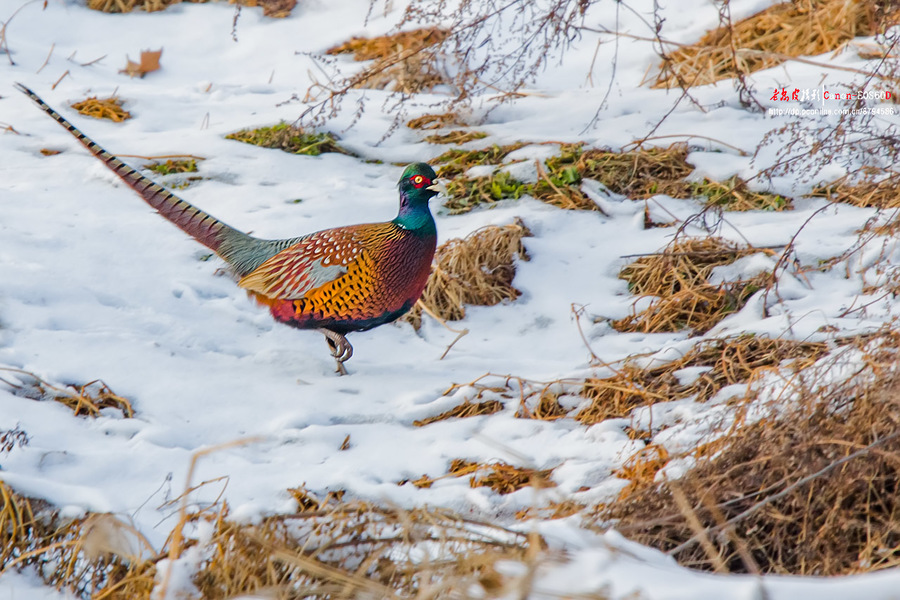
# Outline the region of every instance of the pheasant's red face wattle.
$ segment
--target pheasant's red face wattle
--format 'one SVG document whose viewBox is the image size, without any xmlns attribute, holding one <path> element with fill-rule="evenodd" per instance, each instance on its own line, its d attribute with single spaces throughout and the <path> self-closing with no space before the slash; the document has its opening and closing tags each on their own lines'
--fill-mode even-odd
<svg viewBox="0 0 900 600">
<path fill-rule="evenodd" d="M 430 179 L 422 175 L 415 175 L 409 179 L 416 189 L 420 189 L 426 186 L 429 186 L 433 183 Z"/>
</svg>

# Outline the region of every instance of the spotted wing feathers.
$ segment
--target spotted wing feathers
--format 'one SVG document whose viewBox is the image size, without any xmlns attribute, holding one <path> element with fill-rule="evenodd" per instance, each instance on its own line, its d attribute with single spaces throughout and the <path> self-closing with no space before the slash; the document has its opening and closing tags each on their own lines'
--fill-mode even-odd
<svg viewBox="0 0 900 600">
<path fill-rule="evenodd" d="M 361 226 L 353 226 L 320 231 L 301 238 L 297 243 L 273 256 L 239 281 L 241 287 L 271 299 L 299 299 L 314 290 L 347 274 L 350 265 L 359 259 L 364 251 Z"/>
</svg>

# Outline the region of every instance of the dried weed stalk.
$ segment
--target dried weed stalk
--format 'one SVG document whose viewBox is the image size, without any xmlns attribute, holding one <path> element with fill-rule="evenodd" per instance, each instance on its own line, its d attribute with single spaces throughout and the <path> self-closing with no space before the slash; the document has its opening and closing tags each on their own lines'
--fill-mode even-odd
<svg viewBox="0 0 900 600">
<path fill-rule="evenodd" d="M 899 375 L 897 369 L 898 332 L 888 331 L 873 337 L 860 338 L 850 349 L 799 373 L 803 376 L 792 378 L 788 396 L 793 398 L 790 409 L 780 402 L 765 419 L 737 428 L 718 442 L 716 452 L 697 452 L 697 465 L 676 482 L 666 481 L 638 489 L 627 498 L 600 510 L 600 519 L 615 519 L 618 529 L 636 541 L 667 551 L 684 565 L 702 569 L 808 575 L 833 575 L 867 572 L 900 564 L 896 524 L 900 518 L 900 432 Z M 834 378 L 836 370 L 845 374 Z"/>
<path fill-rule="evenodd" d="M 415 0 L 407 5 L 397 26 L 398 36 L 418 32 L 429 35 L 421 45 L 404 44 L 401 51 L 388 58 L 377 59 L 359 72 L 344 74 L 334 62 L 322 61 L 327 73 L 327 81 L 315 83 L 308 91 L 304 100 L 311 106 L 301 115 L 319 123 L 338 114 L 343 100 L 356 88 L 384 82 L 394 93 L 383 102 L 382 111 L 397 115 L 389 134 L 407 119 L 406 101 L 411 99 L 411 92 L 420 89 L 419 81 L 424 75 L 426 88 L 441 83 L 446 99 L 436 103 L 444 109 L 454 110 L 463 104 L 488 95 L 500 100 L 518 97 L 525 86 L 552 61 L 563 53 L 580 35 L 579 27 L 592 0 L 555 0 L 546 5 L 523 0 L 466 0 L 456 3 Z M 387 74 L 395 65 L 406 69 L 405 64 L 415 65 L 409 74 L 413 84 L 406 83 L 402 78 Z M 357 115 L 365 110 L 365 98 L 358 97 Z M 376 10 L 376 1 L 371 0 L 370 13 Z M 435 29 L 435 23 L 442 23 L 445 29 Z"/>
<path fill-rule="evenodd" d="M 465 317 L 465 305 L 490 306 L 517 298 L 521 293 L 512 286 L 516 260 L 529 260 L 521 239 L 531 234 L 523 222 L 519 221 L 510 225 L 485 227 L 470 234 L 465 239 L 453 239 L 443 244 L 437 249 L 431 274 L 421 299 L 430 310 L 444 320 L 459 320 Z M 421 310 L 414 308 L 403 318 L 417 328 L 421 325 Z"/>
</svg>

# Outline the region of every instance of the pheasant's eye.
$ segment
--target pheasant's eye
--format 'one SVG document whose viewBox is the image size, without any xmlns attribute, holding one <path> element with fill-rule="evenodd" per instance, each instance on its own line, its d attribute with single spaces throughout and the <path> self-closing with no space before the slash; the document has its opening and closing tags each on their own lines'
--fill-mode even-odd
<svg viewBox="0 0 900 600">
<path fill-rule="evenodd" d="M 416 175 L 411 178 L 411 182 L 415 188 L 419 189 L 426 185 L 432 183 L 429 179 L 421 175 Z"/>
</svg>

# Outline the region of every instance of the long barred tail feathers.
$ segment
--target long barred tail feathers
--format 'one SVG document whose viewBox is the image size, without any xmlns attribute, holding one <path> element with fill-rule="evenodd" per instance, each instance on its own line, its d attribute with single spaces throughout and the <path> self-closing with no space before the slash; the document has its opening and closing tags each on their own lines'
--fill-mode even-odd
<svg viewBox="0 0 900 600">
<path fill-rule="evenodd" d="M 101 147 L 46 103 L 34 92 L 19 82 L 14 86 L 37 104 L 40 108 L 68 131 L 97 158 L 101 161 L 149 204 L 168 220 L 231 263 L 228 248 L 235 245 L 244 246 L 256 240 L 226 224 L 178 197 L 146 177 Z"/>
</svg>

